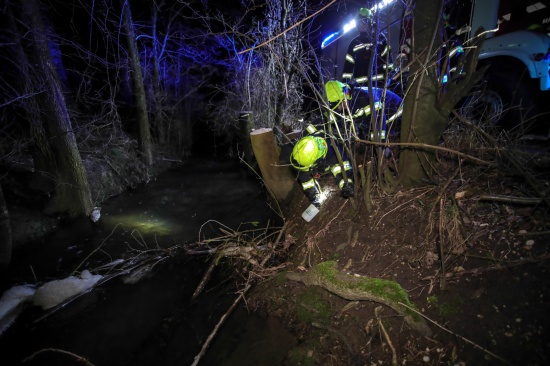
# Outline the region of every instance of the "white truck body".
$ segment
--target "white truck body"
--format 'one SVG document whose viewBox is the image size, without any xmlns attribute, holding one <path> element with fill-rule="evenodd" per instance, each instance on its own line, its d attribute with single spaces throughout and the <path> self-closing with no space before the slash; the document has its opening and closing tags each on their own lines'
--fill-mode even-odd
<svg viewBox="0 0 550 366">
<path fill-rule="evenodd" d="M 469 38 L 473 37 L 475 32 L 481 27 L 486 30 L 485 39 L 480 54 L 480 60 L 486 60 L 496 57 L 512 57 L 522 62 L 528 71 L 531 78 L 540 80 L 540 90 L 550 90 L 550 37 L 544 28 L 550 24 L 550 1 L 516 1 L 513 5 L 514 11 L 509 12 L 510 4 L 500 0 L 473 0 L 469 32 Z"/>
</svg>

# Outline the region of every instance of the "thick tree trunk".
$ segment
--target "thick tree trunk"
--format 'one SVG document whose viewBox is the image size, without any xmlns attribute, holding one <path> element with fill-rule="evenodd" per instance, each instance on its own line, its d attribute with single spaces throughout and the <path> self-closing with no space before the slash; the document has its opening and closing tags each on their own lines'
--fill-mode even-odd
<svg viewBox="0 0 550 366">
<path fill-rule="evenodd" d="M 153 59 L 153 74 L 152 85 L 154 102 L 153 115 L 153 125 L 157 132 L 158 143 L 162 146 L 166 143 L 166 134 L 163 115 L 163 108 L 162 104 L 163 100 L 161 92 L 160 72 L 159 55 L 159 49 L 157 33 L 158 6 L 154 3 L 152 8 L 153 14 L 153 26 L 152 33 L 153 47 L 152 51 Z"/>
<path fill-rule="evenodd" d="M 34 173 L 29 184 L 30 188 L 44 192 L 53 192 L 55 188 L 58 174 L 58 170 L 48 137 L 44 128 L 44 123 L 38 99 L 35 95 L 21 101 L 21 109 L 29 127 L 29 134 L 32 142 L 29 148 L 33 161 L 34 167 Z M 27 33 L 19 30 L 15 23 L 15 17 L 8 8 L 10 12 L 9 21 L 9 28 L 13 34 L 14 40 L 13 51 L 15 60 L 18 60 L 19 69 L 18 82 L 15 87 L 21 95 L 32 95 L 36 84 L 34 80 L 39 77 L 34 71 L 24 50 L 21 34 Z"/>
<path fill-rule="evenodd" d="M 138 141 L 140 150 L 144 163 L 151 166 L 153 162 L 152 153 L 152 146 L 149 122 L 147 108 L 146 95 L 144 86 L 139 54 L 134 30 L 132 17 L 129 3 L 125 0 L 120 0 L 122 8 L 123 26 L 126 33 L 126 38 L 128 49 L 128 54 L 132 76 L 133 90 L 135 99 L 138 122 Z"/>
<path fill-rule="evenodd" d="M 47 213 L 67 212 L 71 218 L 89 214 L 93 208 L 90 191 L 84 167 L 81 159 L 60 83 L 57 77 L 49 52 L 48 41 L 38 5 L 36 0 L 22 0 L 20 4 L 22 13 L 31 25 L 32 58 L 36 66 L 37 74 L 42 76 L 44 90 L 39 96 L 38 100 L 46 121 L 45 131 L 49 137 L 49 141 L 59 172 L 56 190 L 53 197 L 45 211 Z"/>
<path fill-rule="evenodd" d="M 295 180 L 288 166 L 282 166 L 279 162 L 279 150 L 276 144 L 275 137 L 272 129 L 262 128 L 254 131 L 250 134 L 252 147 L 261 172 L 262 177 L 270 193 L 277 201 L 281 202 L 287 199 L 296 184 Z"/>
<path fill-rule="evenodd" d="M 436 59 L 440 53 L 435 51 L 441 49 L 444 41 L 442 35 L 444 31 L 441 25 L 443 0 L 434 1 L 430 0 L 417 0 L 413 15 L 413 46 L 415 63 L 411 65 L 410 70 L 409 83 L 411 87 L 405 98 L 402 122 L 401 142 L 406 143 L 411 142 L 432 145 L 438 145 L 443 131 L 447 127 L 452 109 L 456 104 L 472 87 L 481 77 L 485 70 L 475 71 L 483 37 L 476 38 L 457 62 L 458 68 L 463 70 L 459 77 L 453 79 L 444 85 L 440 84 L 437 71 L 442 61 Z M 400 151 L 400 175 L 401 183 L 405 186 L 411 186 L 431 177 L 435 158 L 435 151 L 431 149 L 405 148 Z M 448 59 L 448 55 L 443 55 L 442 59 Z M 444 47 L 449 53 L 450 47 Z"/>
<path fill-rule="evenodd" d="M 57 186 L 56 181 L 59 174 L 59 170 L 56 163 L 56 160 L 42 122 L 40 118 L 40 109 L 35 98 L 30 98 L 26 104 L 25 115 L 30 125 L 30 136 L 32 140 L 32 144 L 29 150 L 33 159 L 34 169 L 34 173 L 29 183 L 29 188 L 43 192 L 54 192 Z"/>
<path fill-rule="evenodd" d="M 435 49 L 440 46 L 441 42 L 438 33 L 440 26 L 441 6 L 442 0 L 417 0 L 413 16 L 413 46 L 416 62 L 411 66 L 409 79 L 410 91 L 405 97 L 402 127 L 401 142 L 418 142 L 433 145 L 437 145 L 442 132 L 448 121 L 447 117 L 440 114 L 436 107 L 436 98 L 438 91 L 438 83 L 433 66 L 427 68 Z M 434 151 L 408 148 L 404 148 L 400 153 L 400 175 L 401 183 L 406 186 L 414 185 L 431 176 L 432 170 L 431 163 L 434 159 Z"/>
</svg>

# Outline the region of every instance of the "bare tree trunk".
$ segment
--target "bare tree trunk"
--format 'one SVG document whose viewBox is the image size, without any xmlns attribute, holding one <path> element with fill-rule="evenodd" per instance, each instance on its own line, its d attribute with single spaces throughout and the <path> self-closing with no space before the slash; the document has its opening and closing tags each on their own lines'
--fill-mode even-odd
<svg viewBox="0 0 550 366">
<path fill-rule="evenodd" d="M 93 207 L 90 191 L 84 167 L 81 159 L 60 83 L 57 77 L 49 51 L 47 34 L 41 18 L 38 2 L 34 0 L 22 0 L 20 4 L 21 12 L 29 22 L 31 26 L 30 32 L 32 43 L 31 54 L 36 67 L 37 73 L 43 77 L 44 92 L 40 93 L 38 100 L 46 121 L 45 129 L 59 172 L 55 194 L 45 210 L 46 213 L 67 212 L 71 218 L 89 214 Z"/>
<path fill-rule="evenodd" d="M 51 193 L 55 188 L 55 180 L 58 174 L 58 170 L 53 152 L 46 133 L 38 99 L 35 95 L 26 99 L 21 102 L 23 114 L 29 126 L 29 134 L 32 141 L 29 150 L 33 159 L 34 169 L 34 173 L 28 186 L 33 189 Z M 10 13 L 9 20 L 9 28 L 13 35 L 14 41 L 13 50 L 15 59 L 18 60 L 19 73 L 18 74 L 20 81 L 16 88 L 21 95 L 32 95 L 35 87 L 33 81 L 40 76 L 35 74 L 27 56 L 24 51 L 21 35 L 27 31 L 19 31 L 15 23 L 15 17 L 9 8 Z"/>
<path fill-rule="evenodd" d="M 149 122 L 147 108 L 146 95 L 144 86 L 139 54 L 135 35 L 131 11 L 127 0 L 120 0 L 122 8 L 123 26 L 126 33 L 126 37 L 128 49 L 128 54 L 132 76 L 132 81 L 134 88 L 134 92 L 138 122 L 138 141 L 140 150 L 144 163 L 151 166 L 153 162 L 152 153 L 152 146 Z"/>
<path fill-rule="evenodd" d="M 30 151 L 33 161 L 34 169 L 34 173 L 29 183 L 29 187 L 36 190 L 44 192 L 51 192 L 55 190 L 59 170 L 57 166 L 55 157 L 46 133 L 44 127 L 43 122 L 40 118 L 40 109 L 36 98 L 30 98 L 25 105 L 25 115 L 30 125 L 30 136 L 32 140 Z"/>
<path fill-rule="evenodd" d="M 3 193 L 1 185 L 0 186 L 0 269 L 8 267 L 11 261 L 12 251 L 12 239 L 11 228 L 8 210 L 6 204 Z"/>
<path fill-rule="evenodd" d="M 411 66 L 409 79 L 410 91 L 405 97 L 401 138 L 401 142 L 420 142 L 428 144 L 437 144 L 446 122 L 446 117 L 439 114 L 436 108 L 436 98 L 438 86 L 434 68 L 425 69 L 433 52 L 440 44 L 434 45 L 440 25 L 441 7 L 443 0 L 434 1 L 430 0 L 418 0 L 413 14 L 413 47 L 417 61 Z M 423 150 L 407 148 L 400 151 L 400 176 L 402 184 L 406 186 L 417 184 L 430 176 L 432 171 L 431 162 L 434 158 L 434 152 L 429 150 Z"/>
<path fill-rule="evenodd" d="M 160 73 L 159 56 L 159 48 L 157 34 L 157 29 L 158 7 L 153 3 L 153 17 L 152 42 L 153 46 L 152 50 L 153 58 L 153 76 L 152 83 L 154 103 L 153 116 L 153 125 L 157 132 L 158 144 L 163 145 L 166 143 L 165 130 L 163 114 L 163 108 L 162 103 L 163 99 L 161 93 Z"/>
<path fill-rule="evenodd" d="M 296 185 L 295 180 L 289 167 L 283 166 L 279 163 L 279 152 L 272 129 L 266 128 L 262 128 L 254 131 L 250 135 L 252 147 L 261 172 L 262 178 L 270 193 L 278 202 L 282 202 L 286 200 Z"/>
<path fill-rule="evenodd" d="M 459 78 L 452 81 L 443 86 L 438 79 L 438 70 L 440 63 L 447 59 L 449 55 L 444 55 L 440 60 L 436 59 L 444 42 L 441 22 L 444 0 L 417 0 L 413 15 L 413 46 L 415 62 L 410 66 L 409 83 L 411 87 L 405 98 L 402 125 L 401 142 L 412 142 L 438 146 L 441 135 L 448 124 L 451 111 L 458 101 L 466 94 L 482 75 L 483 70 L 476 72 L 476 68 L 480 47 L 475 47 L 481 42 L 483 38 L 476 39 L 459 61 L 459 66 L 463 64 L 465 72 Z M 400 175 L 401 183 L 406 186 L 411 186 L 431 177 L 435 158 L 435 149 L 404 148 L 400 153 Z M 445 47 L 447 53 L 450 47 Z"/>
</svg>

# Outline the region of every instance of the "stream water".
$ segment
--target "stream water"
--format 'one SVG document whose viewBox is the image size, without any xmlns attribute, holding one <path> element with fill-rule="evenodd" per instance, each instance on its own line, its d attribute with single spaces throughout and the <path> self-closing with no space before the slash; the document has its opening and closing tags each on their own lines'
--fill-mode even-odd
<svg viewBox="0 0 550 366">
<path fill-rule="evenodd" d="M 37 306 L 28 306 L 13 325 L 0 337 L 0 365 L 15 365 L 39 350 L 48 350 L 37 354 L 24 365 L 81 365 L 76 356 L 85 357 L 92 365 L 191 365 L 211 331 L 236 298 L 234 280 L 228 280 L 223 266 L 218 266 L 207 286 L 194 302 L 189 301 L 209 263 L 207 257 L 175 255 L 161 262 L 136 283 L 130 283 L 122 276 L 109 280 L 55 312 L 47 313 Z M 159 176 L 143 188 L 122 194 L 102 204 L 100 224 L 94 225 L 87 221 L 60 228 L 41 245 L 15 250 L 14 261 L 26 264 L 13 270 L 12 276 L 21 283 L 43 282 L 68 276 L 77 266 L 93 270 L 96 266 L 148 251 L 156 251 L 196 242 L 198 238 L 217 237 L 220 228 L 238 231 L 254 227 L 278 226 L 278 218 L 266 202 L 265 190 L 257 181 L 241 171 L 237 162 L 202 161 L 175 167 Z M 297 341 L 274 319 L 265 319 L 249 314 L 244 307 L 238 307 L 220 329 L 199 365 L 280 365 L 289 350 Z"/>
</svg>

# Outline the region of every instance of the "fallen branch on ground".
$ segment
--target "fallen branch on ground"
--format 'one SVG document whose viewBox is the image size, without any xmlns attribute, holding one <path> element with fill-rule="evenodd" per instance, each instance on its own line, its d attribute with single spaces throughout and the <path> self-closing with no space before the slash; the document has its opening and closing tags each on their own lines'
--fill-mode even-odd
<svg viewBox="0 0 550 366">
<path fill-rule="evenodd" d="M 535 205 L 539 204 L 543 201 L 541 198 L 521 197 L 510 196 L 496 195 L 480 195 L 477 199 L 481 201 L 491 201 L 507 203 L 516 204 Z"/>
<path fill-rule="evenodd" d="M 501 270 L 529 264 L 533 264 L 550 260 L 550 255 L 545 255 L 538 258 L 525 259 L 507 262 L 502 262 L 491 266 L 478 268 L 456 272 L 450 272 L 446 274 L 446 279 L 454 276 L 460 276 L 470 274 L 476 275 L 484 272 L 497 270 Z M 431 276 L 423 277 L 422 280 L 433 280 L 440 276 Z"/>
<path fill-rule="evenodd" d="M 440 328 L 456 337 L 457 337 L 468 343 L 492 356 L 501 361 L 507 364 L 511 365 L 511 363 L 499 356 L 486 349 L 474 342 L 464 337 L 459 335 L 440 325 L 440 324 L 429 318 L 425 315 L 412 308 L 405 304 L 401 303 L 399 304 L 403 306 L 414 312 L 422 317 Z"/>
<path fill-rule="evenodd" d="M 252 258 L 254 251 L 259 250 L 265 249 L 261 247 L 243 246 L 239 246 L 235 243 L 229 243 L 222 246 L 214 248 L 203 250 L 194 250 L 185 248 L 186 253 L 192 255 L 211 254 L 215 254 L 219 257 L 228 257 L 237 256 L 253 264 L 257 264 L 256 260 Z"/>
<path fill-rule="evenodd" d="M 398 364 L 397 355 L 396 350 L 392 343 L 388 333 L 385 328 L 382 321 L 380 314 L 382 310 L 382 307 L 379 307 L 375 308 L 375 315 L 383 334 L 388 344 L 392 351 L 392 366 L 397 366 Z"/>
<path fill-rule="evenodd" d="M 546 205 L 550 207 L 550 197 L 546 196 L 543 189 L 539 185 L 535 177 L 530 172 L 525 169 L 523 165 L 512 152 L 508 151 L 508 149 L 503 149 L 502 154 L 517 170 L 526 181 Z M 472 123 L 462 116 L 455 110 L 451 112 L 463 123 L 471 127 L 481 135 L 489 142 L 493 144 L 496 148 L 498 145 L 497 140 L 484 131 L 478 126 Z"/>
<path fill-rule="evenodd" d="M 212 260 L 204 275 L 199 284 L 195 290 L 191 298 L 191 302 L 195 300 L 196 298 L 202 291 L 210 279 L 212 275 L 214 269 L 216 265 L 216 260 Z"/>
<path fill-rule="evenodd" d="M 78 355 L 71 352 L 59 349 L 48 348 L 46 349 L 42 349 L 34 353 L 26 358 L 22 361 L 23 363 L 31 361 L 38 355 L 42 353 L 48 352 L 52 352 L 59 353 L 71 356 L 75 358 L 76 362 L 77 362 L 81 363 L 87 366 L 94 366 L 94 364 L 93 364 L 84 357 Z"/>
<path fill-rule="evenodd" d="M 522 232 L 520 231 L 518 234 L 518 235 L 523 236 L 531 236 L 546 235 L 550 235 L 550 231 L 540 231 Z"/>
<path fill-rule="evenodd" d="M 231 314 L 238 304 L 244 297 L 247 291 L 251 288 L 251 284 L 247 284 L 247 286 L 242 290 L 237 298 L 226 312 L 220 319 L 206 340 L 202 347 L 200 352 L 195 356 L 194 361 L 191 366 L 196 366 L 199 362 L 201 358 L 205 355 L 206 351 L 213 339 L 219 329 L 223 324 L 230 314 Z"/>
<path fill-rule="evenodd" d="M 223 235 L 210 239 L 206 239 L 196 242 L 193 247 L 186 245 L 184 249 L 187 255 L 211 255 L 215 257 L 214 260 L 217 263 L 221 257 L 229 257 L 247 262 L 247 266 L 234 266 L 239 268 L 243 267 L 247 272 L 252 273 L 258 277 L 269 277 L 277 273 L 288 265 L 286 263 L 268 266 L 269 262 L 285 253 L 296 241 L 292 236 L 287 235 L 282 239 L 286 227 L 286 223 L 282 228 L 269 228 L 248 230 L 239 232 L 231 229 L 211 219 L 209 222 L 215 222 L 221 225 L 218 229 Z"/>
</svg>

